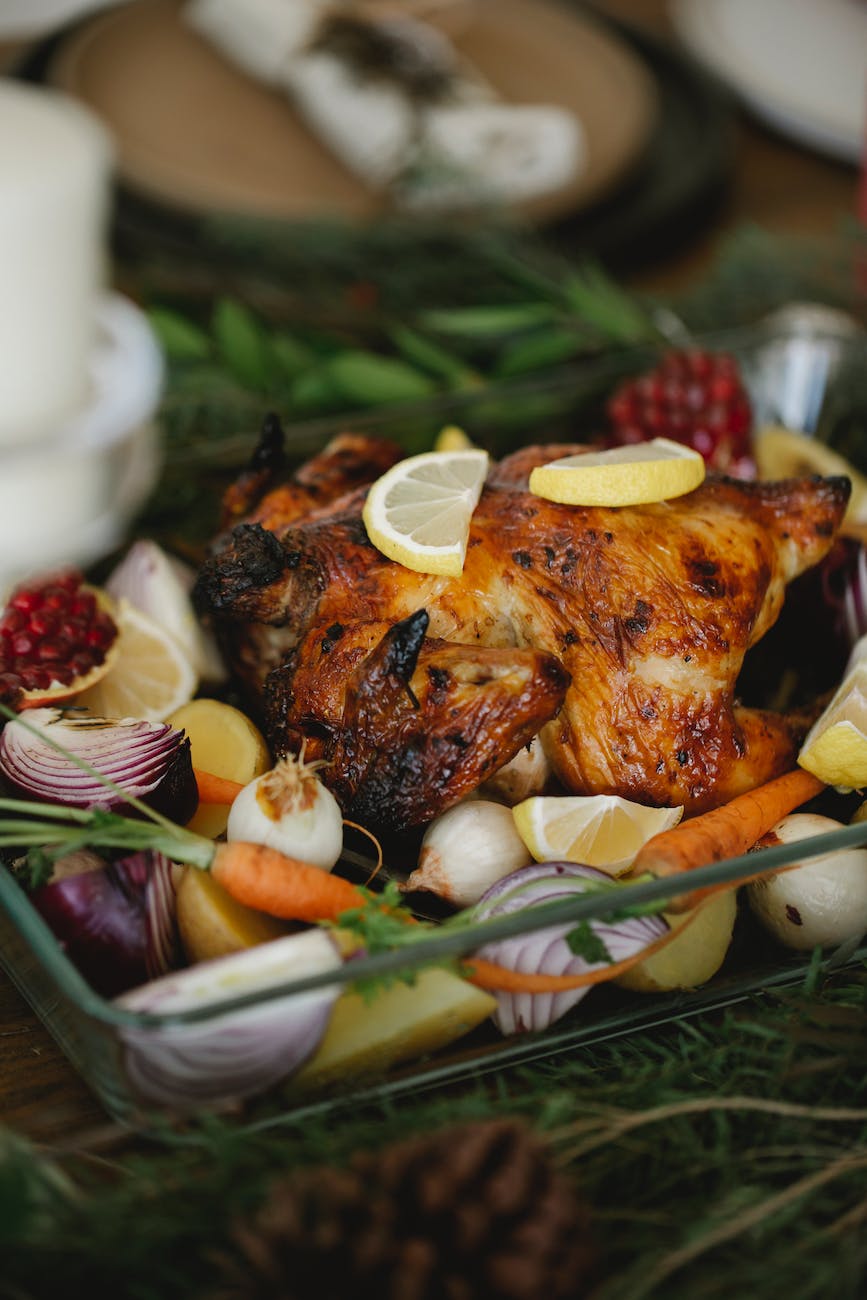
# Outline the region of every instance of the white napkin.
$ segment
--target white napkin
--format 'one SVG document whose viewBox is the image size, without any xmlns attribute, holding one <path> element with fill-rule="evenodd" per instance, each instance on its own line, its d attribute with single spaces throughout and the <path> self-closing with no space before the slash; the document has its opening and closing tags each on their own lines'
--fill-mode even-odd
<svg viewBox="0 0 867 1300">
<path fill-rule="evenodd" d="M 344 164 L 375 189 L 391 189 L 393 200 L 411 209 L 445 209 L 523 201 L 568 184 L 584 164 L 584 140 L 580 122 L 569 111 L 550 105 L 506 105 L 473 69 L 464 65 L 443 33 L 410 17 L 399 19 L 402 33 L 440 65 L 454 72 L 449 100 L 415 107 L 397 80 L 392 85 L 381 78 L 362 79 L 344 60 L 330 50 L 309 48 L 323 20 L 335 12 L 357 17 L 359 11 L 331 0 L 189 0 L 182 13 L 189 24 L 250 75 L 286 91 L 310 125 Z"/>
</svg>

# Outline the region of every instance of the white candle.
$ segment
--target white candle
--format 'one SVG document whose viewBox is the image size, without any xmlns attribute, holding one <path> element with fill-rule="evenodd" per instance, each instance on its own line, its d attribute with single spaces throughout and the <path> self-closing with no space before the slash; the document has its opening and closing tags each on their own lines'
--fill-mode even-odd
<svg viewBox="0 0 867 1300">
<path fill-rule="evenodd" d="M 21 444 L 50 433 L 78 410 L 88 397 L 88 364 L 96 332 L 96 307 L 105 275 L 105 247 L 112 151 L 107 133 L 93 114 L 59 93 L 0 78 L 0 445 Z"/>
</svg>

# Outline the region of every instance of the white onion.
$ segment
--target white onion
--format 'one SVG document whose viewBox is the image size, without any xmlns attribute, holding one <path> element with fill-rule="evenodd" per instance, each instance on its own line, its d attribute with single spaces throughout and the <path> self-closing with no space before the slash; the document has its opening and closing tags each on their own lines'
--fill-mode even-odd
<svg viewBox="0 0 867 1300">
<path fill-rule="evenodd" d="M 461 803 L 443 813 L 430 824 L 423 837 L 417 866 L 405 882 L 406 891 L 431 891 L 459 908 L 475 904 L 492 884 L 519 868 L 531 863 L 532 856 L 517 832 L 511 810 L 500 803 L 479 799 Z"/>
<path fill-rule="evenodd" d="M 335 798 L 316 776 L 314 765 L 305 764 L 301 759 L 291 755 L 278 761 L 274 768 L 253 780 L 237 795 L 230 808 L 226 832 L 227 840 L 261 844 L 276 850 L 292 858 L 330 871 L 337 862 L 343 849 L 343 822 L 341 810 Z"/>
<path fill-rule="evenodd" d="M 135 607 L 158 622 L 178 643 L 201 680 L 212 683 L 225 681 L 226 671 L 213 638 L 198 620 L 189 594 L 195 579 L 195 570 L 167 554 L 152 540 L 142 539 L 135 542 L 107 580 L 105 590 L 117 601 L 124 597 Z"/>
</svg>

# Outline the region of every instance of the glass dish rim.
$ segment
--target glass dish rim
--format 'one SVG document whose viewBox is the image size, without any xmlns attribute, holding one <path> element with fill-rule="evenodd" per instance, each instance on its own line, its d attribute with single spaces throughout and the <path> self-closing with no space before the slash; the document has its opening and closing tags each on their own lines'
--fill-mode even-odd
<svg viewBox="0 0 867 1300">
<path fill-rule="evenodd" d="M 190 1008 L 163 1013 L 138 1011 L 119 1006 L 92 988 L 63 951 L 55 937 L 6 866 L 0 861 L 0 906 L 45 969 L 81 1011 L 105 1026 L 121 1029 L 151 1030 L 204 1023 L 270 1002 L 326 987 L 350 987 L 362 979 L 392 975 L 477 951 L 483 943 L 560 924 L 586 921 L 611 913 L 610 897 L 616 893 L 618 909 L 674 899 L 684 894 L 715 885 L 739 885 L 809 859 L 838 851 L 867 845 L 867 820 L 788 843 L 781 843 L 684 872 L 676 876 L 652 878 L 576 893 L 572 897 L 536 905 L 445 933 L 432 933 L 411 946 L 345 961 L 338 967 Z M 14 966 L 0 958 L 0 962 L 14 980 Z"/>
</svg>

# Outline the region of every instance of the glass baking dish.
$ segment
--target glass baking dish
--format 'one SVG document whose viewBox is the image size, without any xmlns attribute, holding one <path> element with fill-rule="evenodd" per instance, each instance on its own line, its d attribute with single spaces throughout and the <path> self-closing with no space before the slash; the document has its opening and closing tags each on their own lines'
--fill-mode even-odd
<svg viewBox="0 0 867 1300">
<path fill-rule="evenodd" d="M 113 1118 L 141 1130 L 160 1129 L 176 1108 L 154 1099 L 142 1082 L 150 1056 L 183 1039 L 204 1043 L 201 1069 L 207 1068 L 207 1043 L 225 1030 L 226 1017 L 252 1020 L 266 1010 L 289 1018 L 307 995 L 326 987 L 344 991 L 361 980 L 408 976 L 421 967 L 468 955 L 487 939 L 603 916 L 612 905 L 604 895 L 577 896 L 486 922 L 484 931 L 436 931 L 410 949 L 356 958 L 322 974 L 279 982 L 263 991 L 233 997 L 193 1010 L 159 1014 L 131 1011 L 96 994 L 73 966 L 10 872 L 0 865 L 0 963 Z M 207 1106 L 265 1124 L 293 1121 L 317 1109 L 433 1086 L 566 1051 L 603 1039 L 727 1005 L 761 990 L 798 984 L 819 958 L 788 953 L 759 934 L 742 906 L 732 946 L 720 972 L 704 988 L 671 994 L 636 994 L 604 984 L 548 1030 L 503 1038 L 488 1021 L 434 1054 L 421 1054 L 381 1073 L 351 1070 L 325 1089 L 306 1090 L 280 1072 L 260 1089 L 213 1088 Z M 313 451 L 339 429 L 363 428 L 394 437 L 416 451 L 446 423 L 459 421 L 475 439 L 497 452 L 526 441 L 589 436 L 605 395 L 620 376 L 637 371 L 653 354 L 643 349 L 598 357 L 542 380 L 491 387 L 485 393 L 288 428 L 289 449 L 299 457 Z M 865 335 L 838 318 L 810 307 L 754 327 L 698 340 L 702 346 L 730 351 L 738 358 L 753 401 L 756 423 L 781 423 L 826 437 L 829 426 L 849 439 L 845 451 L 856 460 L 858 428 L 867 428 L 857 376 L 864 374 Z M 822 853 L 867 844 L 867 822 L 791 845 L 781 845 L 693 871 L 687 887 L 738 882 Z M 684 882 L 643 881 L 618 889 L 617 907 L 649 904 L 685 892 Z M 217 478 L 249 452 L 255 433 L 216 446 L 212 466 Z M 167 448 L 168 472 L 189 474 L 201 494 L 203 466 Z M 815 802 L 816 809 L 846 821 L 854 808 L 830 793 Z M 821 957 L 823 966 L 865 960 L 867 948 L 850 947 Z M 392 860 L 392 875 L 401 880 L 414 865 Z M 359 860 L 349 855 L 344 870 L 358 880 Z"/>
<path fill-rule="evenodd" d="M 214 1036 L 244 1028 L 245 1021 L 272 1007 L 278 1017 L 291 1017 L 306 994 L 326 988 L 344 992 L 359 982 L 391 976 L 411 983 L 419 969 L 466 955 L 485 941 L 531 932 L 560 922 L 578 923 L 611 914 L 613 904 L 605 894 L 576 895 L 489 920 L 468 931 L 435 932 L 411 948 L 355 958 L 330 971 L 276 983 L 265 991 L 217 1000 L 198 1008 L 159 1015 L 128 1010 L 94 992 L 68 959 L 9 871 L 0 865 L 0 963 L 112 1117 L 140 1131 L 163 1130 L 168 1119 L 190 1119 L 191 1106 L 156 1102 L 148 1092 L 148 1064 L 163 1067 L 173 1039 L 197 1035 L 200 1051 L 193 1061 L 203 1077 L 212 1077 Z M 350 1072 L 325 1088 L 306 1089 L 277 1074 L 265 1087 L 217 1093 L 193 1109 L 244 1115 L 248 1123 L 267 1125 L 291 1121 L 347 1103 L 410 1092 L 545 1057 L 679 1018 L 724 1007 L 758 992 L 796 985 L 817 968 L 817 954 L 789 954 L 752 928 L 749 917 L 742 908 L 731 949 L 720 972 L 703 988 L 659 995 L 631 993 L 604 984 L 547 1030 L 503 1037 L 491 1025 L 483 1024 L 442 1052 L 424 1055 L 385 1072 Z M 782 844 L 694 870 L 685 880 L 645 880 L 617 889 L 617 909 L 651 904 L 703 886 L 738 883 L 820 854 L 867 844 L 867 823 L 861 822 L 793 844 Z M 820 969 L 865 961 L 867 946 L 848 945 L 821 958 Z M 189 1055 L 180 1069 L 189 1070 Z"/>
</svg>

